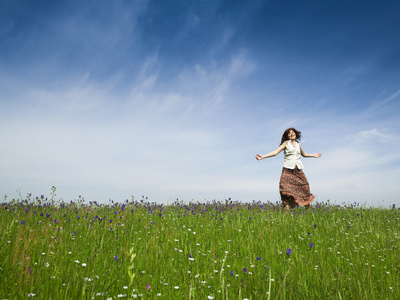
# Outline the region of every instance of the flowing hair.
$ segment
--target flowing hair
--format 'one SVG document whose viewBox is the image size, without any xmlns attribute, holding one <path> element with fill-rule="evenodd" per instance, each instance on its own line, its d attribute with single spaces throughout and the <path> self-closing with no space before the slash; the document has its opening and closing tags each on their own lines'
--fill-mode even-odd
<svg viewBox="0 0 400 300">
<path fill-rule="evenodd" d="M 289 128 L 287 129 L 286 129 L 282 136 L 281 142 L 280 146 L 281 145 L 286 141 L 290 139 L 289 138 L 288 135 L 291 130 L 293 130 L 296 135 L 296 139 L 294 139 L 298 142 L 300 142 L 301 138 L 301 131 L 298 131 L 294 128 Z"/>
</svg>

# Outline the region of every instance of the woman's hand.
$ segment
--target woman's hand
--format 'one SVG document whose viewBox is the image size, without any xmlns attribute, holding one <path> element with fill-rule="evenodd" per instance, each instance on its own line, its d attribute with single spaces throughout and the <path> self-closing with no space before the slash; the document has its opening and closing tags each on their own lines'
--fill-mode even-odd
<svg viewBox="0 0 400 300">
<path fill-rule="evenodd" d="M 314 153 L 314 157 L 316 158 L 320 158 L 321 157 L 321 153 Z"/>
<path fill-rule="evenodd" d="M 256 154 L 255 158 L 258 160 L 262 160 L 263 158 L 263 156 L 259 154 Z"/>
</svg>

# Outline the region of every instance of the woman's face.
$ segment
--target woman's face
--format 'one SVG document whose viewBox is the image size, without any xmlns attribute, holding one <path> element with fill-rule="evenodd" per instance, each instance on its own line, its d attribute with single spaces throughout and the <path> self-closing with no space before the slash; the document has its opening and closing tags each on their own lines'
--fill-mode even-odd
<svg viewBox="0 0 400 300">
<path fill-rule="evenodd" d="M 288 134 L 288 138 L 291 140 L 295 140 L 296 138 L 296 133 L 292 130 L 290 130 Z"/>
</svg>

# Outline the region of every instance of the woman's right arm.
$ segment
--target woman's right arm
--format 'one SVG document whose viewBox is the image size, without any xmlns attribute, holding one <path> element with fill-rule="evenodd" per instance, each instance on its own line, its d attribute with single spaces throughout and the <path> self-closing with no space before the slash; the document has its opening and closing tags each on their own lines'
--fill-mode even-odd
<svg viewBox="0 0 400 300">
<path fill-rule="evenodd" d="M 256 154 L 256 158 L 257 160 L 261 160 L 267 158 L 275 156 L 280 153 L 280 152 L 286 148 L 286 142 L 282 143 L 284 144 L 281 144 L 279 148 L 269 153 L 264 155 Z"/>
</svg>

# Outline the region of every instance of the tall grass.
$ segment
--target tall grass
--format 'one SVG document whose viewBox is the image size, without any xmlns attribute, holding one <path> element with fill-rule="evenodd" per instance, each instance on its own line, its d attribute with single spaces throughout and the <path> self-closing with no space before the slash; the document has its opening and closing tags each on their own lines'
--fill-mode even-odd
<svg viewBox="0 0 400 300">
<path fill-rule="evenodd" d="M 359 204 L 337 205 L 317 203 L 307 210 L 301 208 L 286 212 L 278 204 L 257 202 L 243 203 L 228 200 L 222 201 L 182 203 L 178 201 L 169 205 L 158 205 L 145 199 L 106 204 L 88 203 L 81 198 L 71 202 L 55 201 L 53 193 L 51 200 L 43 196 L 34 198 L 30 195 L 24 200 L 5 201 L 0 206 L 0 299 L 19 299 L 29 297 L 40 299 L 115 299 L 119 298 L 166 299 L 398 299 L 400 294 L 400 238 L 399 209 L 368 208 Z"/>
</svg>

